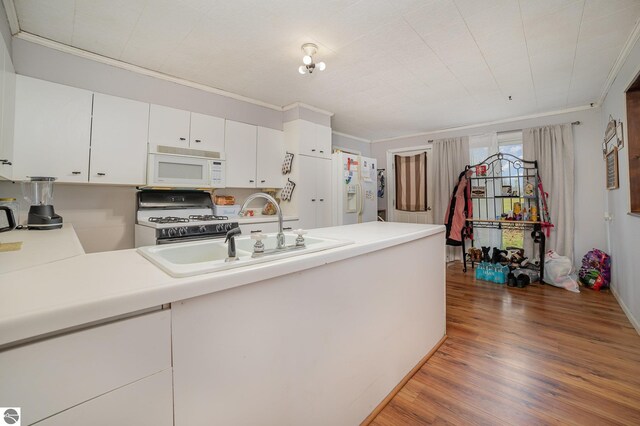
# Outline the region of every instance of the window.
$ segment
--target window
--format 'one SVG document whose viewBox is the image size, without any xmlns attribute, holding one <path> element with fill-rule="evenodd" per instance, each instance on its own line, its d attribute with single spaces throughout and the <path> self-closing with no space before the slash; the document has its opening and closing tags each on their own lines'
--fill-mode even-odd
<svg viewBox="0 0 640 426">
<path fill-rule="evenodd" d="M 470 164 L 478 164 L 491 155 L 498 153 L 509 154 L 519 158 L 523 158 L 522 130 L 513 132 L 491 133 L 481 135 L 471 136 L 469 140 L 470 150 Z M 505 248 L 510 247 L 524 247 L 524 231 L 520 230 L 475 229 L 474 233 L 475 247 L 485 246 Z M 496 217 L 505 212 L 513 210 L 514 203 L 523 201 L 517 198 L 508 199 L 504 198 L 502 204 L 494 207 L 490 206 L 491 211 L 483 212 L 488 217 Z M 474 217 L 478 217 L 480 207 L 479 200 L 473 200 L 474 212 Z M 509 176 L 513 173 L 505 166 L 502 171 L 502 176 Z M 522 187 L 523 182 L 512 181 L 512 187 Z M 492 188 L 488 188 L 487 196 L 492 197 Z"/>
</svg>

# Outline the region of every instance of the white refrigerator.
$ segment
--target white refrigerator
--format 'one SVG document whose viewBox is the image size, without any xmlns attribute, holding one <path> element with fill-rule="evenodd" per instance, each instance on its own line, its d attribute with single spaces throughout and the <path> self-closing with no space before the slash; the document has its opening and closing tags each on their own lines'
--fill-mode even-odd
<svg viewBox="0 0 640 426">
<path fill-rule="evenodd" d="M 333 222 L 333 226 L 359 223 L 377 220 L 377 177 L 376 160 L 374 159 L 346 153 L 340 152 L 332 154 L 332 174 Z"/>
</svg>

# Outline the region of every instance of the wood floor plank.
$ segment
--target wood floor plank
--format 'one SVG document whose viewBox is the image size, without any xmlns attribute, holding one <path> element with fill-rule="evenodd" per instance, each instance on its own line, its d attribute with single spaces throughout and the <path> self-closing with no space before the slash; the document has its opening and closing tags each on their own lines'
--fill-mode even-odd
<svg viewBox="0 0 640 426">
<path fill-rule="evenodd" d="M 530 285 L 522 290 L 475 280 L 471 271 L 465 275 L 459 265 L 452 265 L 447 270 L 447 333 L 450 337 L 370 424 L 380 426 L 436 424 L 541 425 L 564 424 L 585 425 L 640 425 L 640 338 L 610 292 L 596 292 L 586 289 L 577 294 L 543 284 Z"/>
</svg>

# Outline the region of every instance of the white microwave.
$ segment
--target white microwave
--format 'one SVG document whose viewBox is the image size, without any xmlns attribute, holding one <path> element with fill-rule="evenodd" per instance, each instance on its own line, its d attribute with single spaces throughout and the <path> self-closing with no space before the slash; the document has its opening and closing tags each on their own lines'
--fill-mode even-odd
<svg viewBox="0 0 640 426">
<path fill-rule="evenodd" d="M 225 164 L 224 160 L 205 157 L 160 153 L 148 153 L 147 181 L 147 186 L 158 186 L 180 188 L 225 188 Z"/>
</svg>

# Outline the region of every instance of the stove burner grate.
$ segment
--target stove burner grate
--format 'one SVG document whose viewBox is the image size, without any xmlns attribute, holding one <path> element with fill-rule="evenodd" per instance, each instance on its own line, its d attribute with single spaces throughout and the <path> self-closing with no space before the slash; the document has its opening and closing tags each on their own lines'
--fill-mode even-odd
<svg viewBox="0 0 640 426">
<path fill-rule="evenodd" d="M 228 216 L 207 215 L 190 215 L 188 220 L 197 221 L 209 221 L 224 220 L 228 220 Z"/>
<path fill-rule="evenodd" d="M 169 216 L 167 217 L 150 217 L 148 218 L 149 222 L 157 223 L 161 224 L 172 223 L 184 223 L 189 222 L 189 219 L 187 218 Z"/>
</svg>

